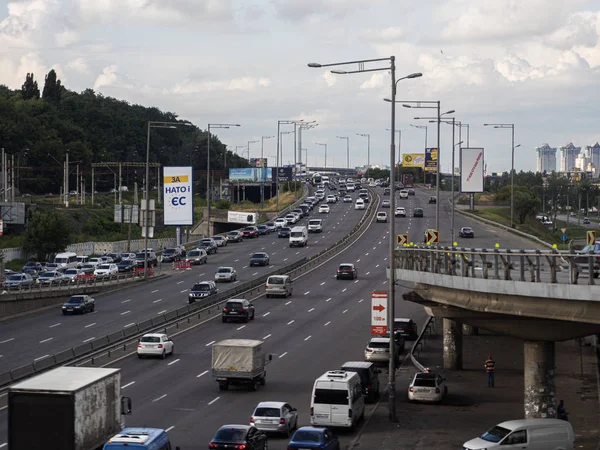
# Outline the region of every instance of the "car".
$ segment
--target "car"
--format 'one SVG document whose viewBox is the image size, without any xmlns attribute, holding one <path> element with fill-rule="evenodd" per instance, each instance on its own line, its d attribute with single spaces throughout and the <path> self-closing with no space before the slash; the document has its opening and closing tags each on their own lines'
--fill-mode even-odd
<svg viewBox="0 0 600 450">
<path fill-rule="evenodd" d="M 434 196 L 429 196 L 428 203 L 431 204 L 436 204 L 437 202 L 437 198 Z"/>
<path fill-rule="evenodd" d="M 5 285 L 7 289 L 20 289 L 24 287 L 30 287 L 33 285 L 34 281 L 33 277 L 29 274 L 25 273 L 20 273 L 16 274 L 11 274 L 5 281 Z"/>
<path fill-rule="evenodd" d="M 388 218 L 387 213 L 385 212 L 378 212 L 376 218 L 376 220 L 378 223 L 383 222 L 383 223 L 387 222 Z"/>
<path fill-rule="evenodd" d="M 203 249 L 191 249 L 187 254 L 185 260 L 188 263 L 192 265 L 197 265 L 206 264 L 208 259 L 207 252 Z"/>
<path fill-rule="evenodd" d="M 589 217 L 584 217 L 583 220 L 583 224 L 590 224 L 590 220 Z"/>
<path fill-rule="evenodd" d="M 259 236 L 259 231 L 257 227 L 255 226 L 248 226 L 243 229 L 242 234 L 244 238 L 258 238 Z"/>
<path fill-rule="evenodd" d="M 406 217 L 406 211 L 404 207 L 399 207 L 395 208 L 394 216 L 396 217 Z"/>
<path fill-rule="evenodd" d="M 390 337 L 373 337 L 366 346 L 364 354 L 365 361 L 377 363 L 389 363 L 390 357 Z M 405 349 L 401 349 L 397 346 L 395 346 L 396 354 L 395 353 L 396 362 L 399 363 L 399 359 L 401 352 Z"/>
<path fill-rule="evenodd" d="M 248 322 L 250 320 L 254 320 L 255 316 L 255 310 L 254 305 L 245 299 L 229 299 L 225 304 L 222 311 L 222 322 L 225 323 L 230 319 L 234 319 L 236 320 L 240 319 L 244 322 Z"/>
<path fill-rule="evenodd" d="M 379 375 L 382 371 L 375 367 L 375 364 L 371 362 L 357 361 L 348 361 L 341 366 L 340 370 L 348 372 L 355 372 L 360 376 L 362 393 L 366 402 L 374 402 L 378 400 L 380 396 L 380 384 Z"/>
<path fill-rule="evenodd" d="M 415 190 L 411 188 L 412 189 L 408 189 L 408 195 L 415 196 L 413 195 L 417 195 L 416 194 Z"/>
<path fill-rule="evenodd" d="M 297 216 L 293 214 L 289 213 L 291 214 L 287 214 L 284 219 L 285 219 L 288 225 L 293 224 L 295 224 L 298 220 Z"/>
<path fill-rule="evenodd" d="M 38 273 L 44 271 L 44 266 L 42 263 L 38 262 L 28 261 L 23 267 L 21 271 L 25 273 L 31 270 L 32 270 Z"/>
<path fill-rule="evenodd" d="M 300 428 L 296 431 L 287 445 L 287 449 L 290 450 L 299 449 L 297 450 L 305 449 L 340 450 L 340 444 L 338 438 L 329 428 L 305 426 Z"/>
<path fill-rule="evenodd" d="M 294 216 L 295 220 L 293 223 L 296 223 L 301 220 L 302 216 L 302 214 L 298 212 L 292 210 L 291 215 Z"/>
<path fill-rule="evenodd" d="M 466 238 L 474 238 L 474 230 L 470 227 L 461 227 L 459 231 L 459 237 Z"/>
<path fill-rule="evenodd" d="M 400 190 L 399 195 L 400 199 L 408 199 L 409 194 L 408 191 L 403 189 L 404 190 Z"/>
<path fill-rule="evenodd" d="M 442 401 L 448 391 L 445 378 L 439 374 L 434 372 L 416 373 L 408 388 L 408 401 L 431 402 L 438 403 Z"/>
<path fill-rule="evenodd" d="M 265 224 L 270 233 L 276 231 L 277 228 L 274 222 L 268 222 Z"/>
<path fill-rule="evenodd" d="M 319 213 L 329 213 L 330 211 L 330 209 L 328 205 L 326 204 L 322 204 L 324 205 L 320 205 L 319 209 Z"/>
<path fill-rule="evenodd" d="M 354 264 L 350 263 L 343 263 L 339 265 L 336 275 L 336 279 L 340 279 L 347 278 L 354 279 L 358 278 L 357 269 Z"/>
<path fill-rule="evenodd" d="M 126 260 L 134 260 L 135 258 L 135 253 L 127 252 L 121 254 L 120 253 L 121 261 Z"/>
<path fill-rule="evenodd" d="M 284 218 L 277 218 L 274 222 L 275 225 L 277 229 L 287 226 L 288 223 L 286 219 Z"/>
<path fill-rule="evenodd" d="M 91 265 L 97 266 L 103 263 L 102 259 L 97 257 L 93 257 L 88 260 L 88 264 L 93 264 Z M 137 255 L 136 256 L 137 258 Z"/>
<path fill-rule="evenodd" d="M 359 198 L 359 199 L 356 200 L 355 206 L 355 210 L 364 210 L 365 208 L 365 204 L 364 200 Z"/>
<path fill-rule="evenodd" d="M 223 266 L 218 268 L 215 274 L 215 281 L 218 282 L 224 281 L 233 282 L 237 280 L 237 273 L 233 267 L 227 267 Z"/>
<path fill-rule="evenodd" d="M 127 259 L 122 259 L 117 265 L 118 272 L 121 273 L 127 273 L 131 272 L 135 269 L 136 265 L 135 261 Z"/>
<path fill-rule="evenodd" d="M 399 334 L 403 337 L 408 340 L 416 340 L 418 336 L 418 332 L 417 325 L 412 319 L 408 318 L 394 318 L 394 322 L 393 327 L 395 334 Z"/>
<path fill-rule="evenodd" d="M 97 265 L 86 263 L 81 268 L 82 271 L 87 275 L 93 275 L 93 273 Z M 129 260 L 124 260 L 132 263 L 134 267 L 136 266 L 136 262 L 134 259 L 133 261 Z"/>
<path fill-rule="evenodd" d="M 420 217 L 420 218 L 424 217 L 424 213 L 422 208 L 415 208 L 413 212 L 413 217 Z"/>
<path fill-rule="evenodd" d="M 326 199 L 326 202 L 329 203 L 336 203 L 337 201 L 337 197 L 334 195 L 328 195 Z"/>
<path fill-rule="evenodd" d="M 303 217 L 308 214 L 308 208 L 305 212 L 302 208 L 296 208 L 290 213 L 293 214 L 299 215 L 298 216 L 298 220 L 299 220 Z"/>
<path fill-rule="evenodd" d="M 162 253 L 162 261 L 166 263 L 171 262 L 179 261 L 181 257 L 181 252 L 179 248 L 166 248 Z"/>
<path fill-rule="evenodd" d="M 63 275 L 67 282 L 73 283 L 83 279 L 86 277 L 86 273 L 83 270 L 75 268 L 69 268 L 71 269 L 67 269 Z"/>
<path fill-rule="evenodd" d="M 265 226 L 267 225 L 258 225 L 257 228 L 259 235 L 266 235 L 270 233 L 269 229 Z"/>
<path fill-rule="evenodd" d="M 343 202 L 346 203 L 351 203 L 353 200 L 351 196 L 347 195 L 346 194 L 343 198 Z"/>
<path fill-rule="evenodd" d="M 388 200 L 383 200 L 381 204 L 381 207 L 384 208 L 390 208 L 390 201 Z"/>
<path fill-rule="evenodd" d="M 165 333 L 149 333 L 142 336 L 138 342 L 137 351 L 138 359 L 147 356 L 158 356 L 165 360 L 167 355 L 174 355 L 174 344 Z"/>
<path fill-rule="evenodd" d="M 203 281 L 195 284 L 190 290 L 188 297 L 188 303 L 190 304 L 202 299 L 218 293 L 218 290 L 214 281 Z"/>
<path fill-rule="evenodd" d="M 228 242 L 242 242 L 243 238 L 243 236 L 242 232 L 238 231 L 232 231 L 227 233 L 226 237 Z"/>
<path fill-rule="evenodd" d="M 94 277 L 99 278 L 109 278 L 114 276 L 118 274 L 118 268 L 116 264 L 104 264 L 97 266 L 97 267 L 94 271 Z"/>
<path fill-rule="evenodd" d="M 216 254 L 218 251 L 218 246 L 216 242 L 211 238 L 204 238 L 199 241 L 197 248 L 205 250 L 208 254 Z"/>
<path fill-rule="evenodd" d="M 138 268 L 143 268 L 145 264 L 146 254 L 147 256 L 147 263 L 148 267 L 155 267 L 158 263 L 158 259 L 155 253 L 151 251 L 141 251 L 136 254 L 135 260 Z"/>
<path fill-rule="evenodd" d="M 286 226 L 284 227 L 279 228 L 278 233 L 278 238 L 289 238 L 289 237 L 291 233 L 291 228 Z"/>
<path fill-rule="evenodd" d="M 60 267 L 60 265 L 56 263 L 47 263 L 44 267 L 44 271 L 59 271 Z"/>
<path fill-rule="evenodd" d="M 270 263 L 270 259 L 267 253 L 262 252 L 259 252 L 255 253 L 251 256 L 249 266 L 251 267 L 256 265 L 257 266 L 268 266 Z"/>
<path fill-rule="evenodd" d="M 47 285 L 63 284 L 71 280 L 65 278 L 63 274 L 57 271 L 48 271 L 41 273 L 37 280 L 38 284 Z"/>
<path fill-rule="evenodd" d="M 225 450 L 223 449 L 233 450 L 237 449 L 244 450 L 268 450 L 267 435 L 256 428 L 252 426 L 231 424 L 220 427 L 208 445 L 209 450 Z"/>
<path fill-rule="evenodd" d="M 216 243 L 218 247 L 223 247 L 227 246 L 228 241 L 226 237 L 225 236 L 217 235 L 212 238 Z"/>
<path fill-rule="evenodd" d="M 265 294 L 267 298 L 274 296 L 282 296 L 286 298 L 292 295 L 293 292 L 291 276 L 287 275 L 272 275 L 268 277 L 265 286 Z"/>
<path fill-rule="evenodd" d="M 122 259 L 121 254 L 119 253 L 108 253 L 105 255 L 109 257 L 113 260 L 109 262 L 112 262 L 116 264 L 119 263 Z"/>
<path fill-rule="evenodd" d="M 276 401 L 268 401 L 264 402 L 260 402 L 255 408 L 250 419 L 250 426 L 254 426 L 259 430 L 265 432 L 271 432 L 280 433 L 285 436 L 289 437 L 298 425 L 298 414 L 297 409 L 292 407 L 289 403 Z"/>
<path fill-rule="evenodd" d="M 95 312 L 95 299 L 88 295 L 72 295 L 62 306 L 62 311 L 63 315 L 74 314 L 84 314 L 88 312 Z"/>
<path fill-rule="evenodd" d="M 323 220 L 321 219 L 310 219 L 308 222 L 308 232 L 311 233 L 321 233 L 323 230 Z"/>
</svg>

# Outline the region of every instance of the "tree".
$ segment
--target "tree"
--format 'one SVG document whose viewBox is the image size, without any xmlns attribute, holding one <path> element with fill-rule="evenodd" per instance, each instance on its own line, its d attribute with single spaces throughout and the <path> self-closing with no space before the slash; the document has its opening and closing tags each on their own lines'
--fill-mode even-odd
<svg viewBox="0 0 600 450">
<path fill-rule="evenodd" d="M 34 80 L 34 73 L 27 73 L 25 82 L 22 86 L 21 91 L 23 99 L 28 100 L 34 98 L 38 100 L 40 96 L 40 92 L 37 81 Z"/>
<path fill-rule="evenodd" d="M 517 218 L 520 224 L 524 223 L 528 216 L 536 214 L 537 209 L 539 205 L 539 200 L 534 193 L 522 190 L 515 190 L 514 195 L 514 211 Z"/>
<path fill-rule="evenodd" d="M 24 242 L 24 248 L 27 254 L 35 254 L 38 260 L 45 260 L 50 255 L 63 251 L 70 242 L 71 236 L 70 228 L 66 217 L 58 212 L 54 211 L 35 211 L 31 216 L 27 225 Z"/>
<path fill-rule="evenodd" d="M 61 81 L 57 79 L 57 74 L 53 68 L 46 76 L 42 96 L 43 99 L 53 102 L 58 103 L 60 100 L 62 88 Z"/>
</svg>

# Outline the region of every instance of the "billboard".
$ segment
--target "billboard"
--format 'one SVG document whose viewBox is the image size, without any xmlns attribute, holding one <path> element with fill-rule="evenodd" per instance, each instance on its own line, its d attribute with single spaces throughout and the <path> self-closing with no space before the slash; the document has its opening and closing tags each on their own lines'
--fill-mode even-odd
<svg viewBox="0 0 600 450">
<path fill-rule="evenodd" d="M 127 205 L 124 204 L 120 205 L 114 205 L 114 223 L 133 223 L 137 224 L 139 216 L 139 205 Z"/>
<path fill-rule="evenodd" d="M 484 191 L 484 148 L 461 148 L 460 160 L 461 186 L 461 192 L 466 193 L 476 193 Z"/>
<path fill-rule="evenodd" d="M 282 181 L 293 181 L 294 179 L 293 167 L 279 167 L 276 171 L 278 180 L 281 182 Z"/>
<path fill-rule="evenodd" d="M 273 178 L 272 175 L 272 168 L 229 168 L 229 181 L 262 182 L 271 182 Z"/>
<path fill-rule="evenodd" d="M 386 335 L 388 332 L 388 324 L 387 317 L 388 313 L 387 309 L 388 305 L 388 293 L 384 291 L 379 292 L 372 292 L 371 307 L 371 323 L 372 335 Z"/>
<path fill-rule="evenodd" d="M 228 211 L 228 223 L 251 224 L 256 224 L 256 222 L 258 215 L 257 213 L 249 212 L 242 212 Z"/>
<path fill-rule="evenodd" d="M 268 165 L 267 158 L 249 158 L 249 163 L 252 168 L 267 168 Z"/>
<path fill-rule="evenodd" d="M 192 184 L 193 180 L 192 171 L 192 167 L 187 166 L 185 167 L 164 167 L 163 171 L 164 191 L 164 225 L 193 225 L 193 193 Z"/>
<path fill-rule="evenodd" d="M 437 172 L 438 168 L 438 148 L 427 148 L 425 152 L 424 170 L 427 172 Z"/>
<path fill-rule="evenodd" d="M 402 154 L 402 166 L 404 167 L 423 168 L 425 163 L 425 154 L 420 153 L 416 154 L 415 153 L 411 154 Z"/>
</svg>

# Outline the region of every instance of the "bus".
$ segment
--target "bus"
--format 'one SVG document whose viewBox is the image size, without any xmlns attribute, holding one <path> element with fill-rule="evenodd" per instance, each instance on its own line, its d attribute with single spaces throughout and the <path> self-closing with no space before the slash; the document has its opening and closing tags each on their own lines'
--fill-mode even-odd
<svg viewBox="0 0 600 450">
<path fill-rule="evenodd" d="M 313 185 L 318 185 L 322 183 L 323 181 L 323 177 L 318 173 L 314 173 L 312 179 Z"/>
<path fill-rule="evenodd" d="M 167 432 L 165 430 L 156 428 L 129 427 L 124 429 L 118 434 L 113 437 L 104 445 L 103 450 L 180 450 L 179 447 L 172 448 Z"/>
</svg>

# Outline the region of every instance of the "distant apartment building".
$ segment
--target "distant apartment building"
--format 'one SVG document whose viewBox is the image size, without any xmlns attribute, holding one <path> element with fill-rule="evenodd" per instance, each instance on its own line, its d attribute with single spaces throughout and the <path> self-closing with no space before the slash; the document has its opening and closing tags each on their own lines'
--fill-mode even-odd
<svg viewBox="0 0 600 450">
<path fill-rule="evenodd" d="M 577 168 L 577 160 L 578 156 L 581 152 L 581 147 L 575 147 L 572 143 L 568 143 L 568 144 L 564 146 L 559 148 L 560 162 L 559 167 L 560 165 L 559 172 L 571 172 Z"/>
<path fill-rule="evenodd" d="M 546 143 L 539 147 L 536 147 L 537 161 L 536 170 L 540 173 L 550 173 L 556 171 L 556 155 L 557 149 L 549 146 L 550 145 Z"/>
<path fill-rule="evenodd" d="M 555 148 L 546 143 L 536 148 L 536 154 L 537 158 L 536 171 L 542 173 L 550 173 L 554 171 L 564 174 L 566 176 L 571 176 L 576 173 L 580 173 L 585 172 L 587 177 L 594 178 L 600 178 L 600 145 L 598 142 L 591 146 L 576 147 L 573 143 L 569 143 L 563 147 Z M 559 159 L 557 165 L 557 150 Z"/>
</svg>

